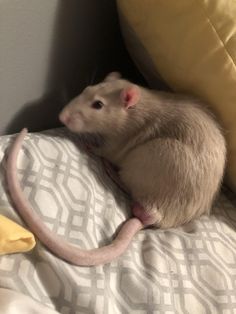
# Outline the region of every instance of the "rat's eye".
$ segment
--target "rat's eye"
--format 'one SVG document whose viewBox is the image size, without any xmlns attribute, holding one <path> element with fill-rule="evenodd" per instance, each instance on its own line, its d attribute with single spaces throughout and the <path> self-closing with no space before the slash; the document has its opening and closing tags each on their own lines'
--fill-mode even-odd
<svg viewBox="0 0 236 314">
<path fill-rule="evenodd" d="M 94 101 L 92 104 L 92 108 L 97 109 L 97 110 L 101 109 L 104 105 L 101 101 Z"/>
</svg>

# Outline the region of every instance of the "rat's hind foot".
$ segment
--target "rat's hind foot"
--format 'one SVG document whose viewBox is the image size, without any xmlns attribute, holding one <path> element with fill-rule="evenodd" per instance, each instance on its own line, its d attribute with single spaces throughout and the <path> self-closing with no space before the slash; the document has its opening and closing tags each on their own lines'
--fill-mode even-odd
<svg viewBox="0 0 236 314">
<path fill-rule="evenodd" d="M 154 225 L 158 225 L 162 219 L 162 217 L 161 213 L 156 210 L 151 209 L 153 210 L 146 209 L 141 205 L 138 203 L 134 203 L 132 206 L 132 211 L 133 215 L 137 218 L 142 222 L 144 226 Z"/>
</svg>

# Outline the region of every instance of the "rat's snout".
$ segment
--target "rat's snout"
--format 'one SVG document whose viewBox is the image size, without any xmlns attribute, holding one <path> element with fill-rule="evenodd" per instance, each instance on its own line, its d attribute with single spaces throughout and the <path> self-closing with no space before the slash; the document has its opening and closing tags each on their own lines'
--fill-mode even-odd
<svg viewBox="0 0 236 314">
<path fill-rule="evenodd" d="M 78 111 L 71 110 L 71 108 L 64 108 L 59 115 L 59 120 L 70 130 L 74 132 L 78 132 L 82 130 L 80 129 L 83 128 L 84 122 L 84 117 L 83 113 L 77 110 Z"/>
<path fill-rule="evenodd" d="M 66 123 L 67 125 L 70 119 L 70 116 L 68 111 L 64 110 L 63 109 L 59 115 L 59 119 L 62 123 L 66 125 Z"/>
</svg>

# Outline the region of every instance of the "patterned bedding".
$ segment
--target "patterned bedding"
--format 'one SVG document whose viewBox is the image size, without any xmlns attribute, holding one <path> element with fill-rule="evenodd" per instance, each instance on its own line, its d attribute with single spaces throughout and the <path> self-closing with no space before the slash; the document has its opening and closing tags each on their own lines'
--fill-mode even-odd
<svg viewBox="0 0 236 314">
<path fill-rule="evenodd" d="M 236 313 L 236 202 L 233 195 L 225 189 L 215 204 L 213 214 L 209 217 L 204 216 L 195 222 L 180 228 L 163 231 L 154 229 L 143 230 L 135 238 L 126 253 L 120 258 L 110 264 L 94 267 L 75 267 L 54 256 L 38 242 L 35 248 L 30 253 L 8 255 L 0 257 L 0 288 L 8 288 L 2 290 L 19 292 L 48 307 L 48 314 L 57 311 L 62 314 L 87 313 L 138 313 L 169 313 L 189 313 L 193 314 L 214 313 Z M 108 243 L 122 222 L 130 215 L 128 198 L 107 175 L 100 159 L 86 154 L 81 148 L 77 138 L 64 129 L 64 128 L 52 130 L 28 135 L 18 159 L 19 177 L 25 192 L 33 207 L 40 215 L 49 228 L 72 243 L 84 248 L 98 247 Z M 12 207 L 8 197 L 4 174 L 5 168 L 5 152 L 14 136 L 2 136 L 0 140 L 0 212 L 18 223 L 24 224 Z M 33 313 L 33 310 L 18 310 L 15 306 L 15 313 Z M 0 313 L 7 313 L 7 304 L 1 312 L 1 291 L 0 292 Z M 14 298 L 9 298 L 9 310 L 12 304 Z"/>
</svg>

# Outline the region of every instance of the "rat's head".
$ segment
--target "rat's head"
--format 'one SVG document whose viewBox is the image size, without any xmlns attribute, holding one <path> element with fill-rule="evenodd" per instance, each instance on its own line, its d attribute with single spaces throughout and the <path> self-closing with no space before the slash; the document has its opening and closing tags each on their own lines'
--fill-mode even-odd
<svg viewBox="0 0 236 314">
<path fill-rule="evenodd" d="M 113 131 L 117 131 L 124 129 L 127 124 L 131 109 L 139 102 L 140 96 L 140 91 L 139 87 L 125 80 L 121 79 L 120 74 L 116 72 L 112 72 L 107 76 L 103 82 L 93 86 L 89 86 L 78 96 L 71 101 L 62 111 L 59 116 L 60 121 L 73 132 L 80 133 L 96 133 L 107 134 Z"/>
</svg>

